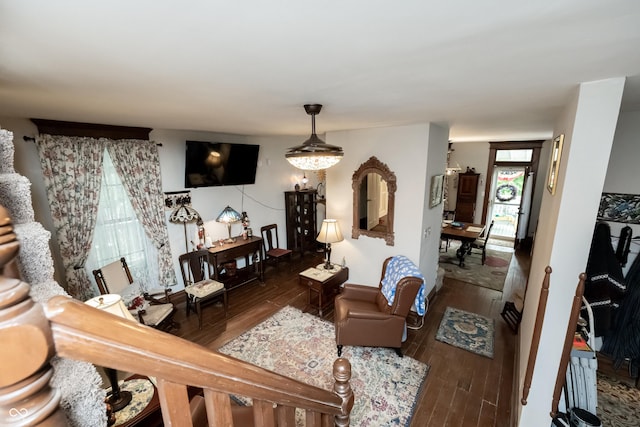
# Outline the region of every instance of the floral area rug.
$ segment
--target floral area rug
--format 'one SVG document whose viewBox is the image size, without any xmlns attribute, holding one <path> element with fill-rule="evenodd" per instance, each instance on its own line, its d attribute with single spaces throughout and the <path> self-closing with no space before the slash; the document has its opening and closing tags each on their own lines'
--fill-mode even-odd
<svg viewBox="0 0 640 427">
<path fill-rule="evenodd" d="M 495 290 L 502 291 L 505 281 L 512 256 L 512 250 L 509 249 L 502 251 L 487 248 L 485 264 L 482 266 L 482 259 L 480 250 L 473 250 L 471 255 L 467 254 L 464 259 L 465 265 L 461 268 L 456 253 L 459 246 L 459 242 L 451 242 L 447 252 L 440 252 L 439 264 L 445 271 L 444 276 L 450 278 Z"/>
<path fill-rule="evenodd" d="M 640 425 L 640 390 L 630 386 L 618 380 L 598 372 L 597 377 L 598 404 L 597 409 L 597 415 L 600 419 L 603 426 L 630 427 Z"/>
<path fill-rule="evenodd" d="M 494 350 L 494 320 L 480 315 L 447 306 L 436 335 L 436 339 L 451 345 L 491 358 L 493 358 Z"/>
<path fill-rule="evenodd" d="M 284 375 L 296 374 L 294 379 L 328 390 L 333 388 L 332 367 L 337 355 L 333 324 L 312 315 L 291 307 L 285 307 L 274 315 L 220 348 L 220 352 Z M 409 426 L 416 401 L 430 367 L 407 356 L 400 358 L 393 349 L 344 346 L 343 355 L 352 365 L 351 385 L 356 399 L 351 414 L 351 426 Z M 298 426 L 302 420 L 303 412 L 297 411 Z"/>
</svg>

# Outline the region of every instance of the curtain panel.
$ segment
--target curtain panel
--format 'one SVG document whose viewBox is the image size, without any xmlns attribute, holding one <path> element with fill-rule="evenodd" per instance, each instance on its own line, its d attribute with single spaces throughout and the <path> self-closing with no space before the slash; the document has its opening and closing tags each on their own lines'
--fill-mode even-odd
<svg viewBox="0 0 640 427">
<path fill-rule="evenodd" d="M 176 284 L 176 278 L 171 256 L 168 233 L 165 220 L 164 205 L 159 158 L 156 142 L 143 140 L 119 140 L 110 142 L 107 146 L 109 154 L 125 188 L 138 219 L 143 226 L 146 234 L 156 247 L 158 254 L 158 284 L 165 287 Z"/>
<path fill-rule="evenodd" d="M 45 187 L 65 272 L 68 293 L 78 299 L 84 301 L 94 296 L 94 287 L 83 266 L 90 251 L 97 214 L 102 175 L 102 153 L 107 143 L 107 139 L 98 139 L 83 137 L 56 136 L 44 134 L 36 138 L 36 142 L 43 174 Z"/>
<path fill-rule="evenodd" d="M 165 287 L 176 283 L 164 215 L 159 158 L 156 144 L 145 140 L 114 140 L 99 138 L 58 136 L 42 134 L 36 140 L 48 199 L 67 281 L 67 292 L 75 298 L 84 301 L 96 295 L 95 287 L 83 267 L 91 250 L 99 203 L 102 177 L 103 151 L 107 149 L 129 197 L 137 217 L 158 252 L 158 284 Z"/>
</svg>

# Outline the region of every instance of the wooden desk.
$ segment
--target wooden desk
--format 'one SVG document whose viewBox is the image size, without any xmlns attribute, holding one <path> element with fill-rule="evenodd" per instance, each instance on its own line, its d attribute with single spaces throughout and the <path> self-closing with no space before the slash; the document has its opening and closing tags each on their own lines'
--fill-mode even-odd
<svg viewBox="0 0 640 427">
<path fill-rule="evenodd" d="M 225 243 L 221 245 L 217 242 L 215 247 L 209 248 L 209 258 L 210 262 L 214 267 L 214 279 L 225 284 L 225 289 L 231 289 L 245 284 L 255 280 L 263 281 L 263 264 L 260 259 L 262 247 L 262 238 L 253 236 L 245 240 L 239 236 L 234 243 Z M 239 258 L 245 258 L 245 267 L 236 269 L 235 274 L 231 275 L 227 272 L 222 272 L 223 269 L 222 264 L 233 261 Z"/>
<path fill-rule="evenodd" d="M 481 224 L 462 223 L 462 227 L 454 227 L 447 223 L 443 223 L 441 233 L 441 237 L 446 239 L 457 240 L 461 242 L 461 246 L 457 249 L 456 254 L 459 261 L 459 266 L 464 267 L 464 257 L 469 251 L 472 243 L 481 235 L 484 230 L 485 226 Z"/>
<path fill-rule="evenodd" d="M 323 310 L 332 304 L 336 295 L 340 292 L 340 287 L 348 278 L 348 267 L 342 268 L 336 265 L 337 271 L 330 274 L 322 269 L 311 268 L 299 273 L 299 283 L 304 286 L 308 286 L 308 303 L 304 311 L 312 309 L 317 309 L 320 317 L 323 317 Z"/>
</svg>

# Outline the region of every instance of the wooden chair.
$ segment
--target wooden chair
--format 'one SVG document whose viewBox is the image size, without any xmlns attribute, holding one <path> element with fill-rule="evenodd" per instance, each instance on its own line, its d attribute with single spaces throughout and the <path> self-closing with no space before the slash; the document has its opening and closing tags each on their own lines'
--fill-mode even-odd
<svg viewBox="0 0 640 427">
<path fill-rule="evenodd" d="M 473 242 L 472 242 L 468 252 L 468 254 L 471 254 L 473 249 L 477 249 L 481 251 L 482 255 L 482 265 L 486 264 L 485 263 L 486 257 L 486 246 L 490 236 L 490 234 L 494 225 L 494 221 L 492 221 L 484 237 L 479 237 Z"/>
<path fill-rule="evenodd" d="M 223 297 L 225 316 L 227 315 L 228 306 L 227 293 L 223 283 L 213 280 L 213 267 L 208 260 L 208 250 L 204 250 L 194 251 L 183 254 L 179 256 L 179 262 L 182 275 L 185 286 L 186 300 L 186 310 L 188 316 L 194 305 L 198 318 L 199 329 L 202 329 L 202 316 L 201 307 L 202 303 L 214 300 Z"/>
<path fill-rule="evenodd" d="M 281 259 L 288 258 L 291 263 L 292 257 L 292 250 L 280 248 L 278 235 L 277 224 L 271 224 L 261 227 L 261 234 L 263 241 L 263 247 L 264 253 L 263 260 L 266 262 L 274 261 L 277 265 Z"/>
<path fill-rule="evenodd" d="M 121 295 L 125 301 L 131 299 L 135 294 L 140 295 L 141 291 L 135 284 L 132 276 L 124 257 L 98 269 L 93 271 L 93 274 L 99 290 L 102 295 L 113 293 Z M 147 303 L 144 308 L 137 310 L 137 315 L 140 322 L 149 326 L 163 330 L 167 330 L 179 326 L 173 319 L 173 315 L 175 311 L 175 306 L 169 301 L 169 289 L 163 289 L 162 291 L 156 292 L 145 292 L 142 296 Z M 163 294 L 161 298 L 156 297 Z"/>
<path fill-rule="evenodd" d="M 451 222 L 455 220 L 455 211 L 449 210 L 444 210 L 443 213 L 443 223 L 446 221 Z M 441 251 L 443 249 L 442 245 L 444 242 L 444 252 L 448 251 L 450 245 L 450 241 L 449 238 L 444 237 L 446 238 L 441 237 L 441 242 L 440 247 Z"/>
</svg>

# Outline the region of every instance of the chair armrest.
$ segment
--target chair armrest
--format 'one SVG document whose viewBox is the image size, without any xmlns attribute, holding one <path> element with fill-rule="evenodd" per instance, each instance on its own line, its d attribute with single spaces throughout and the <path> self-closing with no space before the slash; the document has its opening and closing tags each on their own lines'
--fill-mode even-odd
<svg viewBox="0 0 640 427">
<path fill-rule="evenodd" d="M 372 320 L 387 320 L 396 316 L 386 313 L 382 312 L 366 311 L 362 311 L 350 309 L 348 311 L 347 319 Z"/>
<path fill-rule="evenodd" d="M 146 292 L 143 295 L 145 300 L 148 301 L 153 304 L 163 304 L 170 303 L 170 300 L 169 295 L 170 289 L 167 288 L 167 289 L 162 292 L 158 293 L 154 293 Z M 159 298 L 155 297 L 159 295 Z"/>
<path fill-rule="evenodd" d="M 370 286 L 354 284 L 347 283 L 344 286 L 340 295 L 341 298 L 360 300 L 374 302 L 378 294 L 380 292 L 378 287 L 374 287 Z"/>
</svg>

